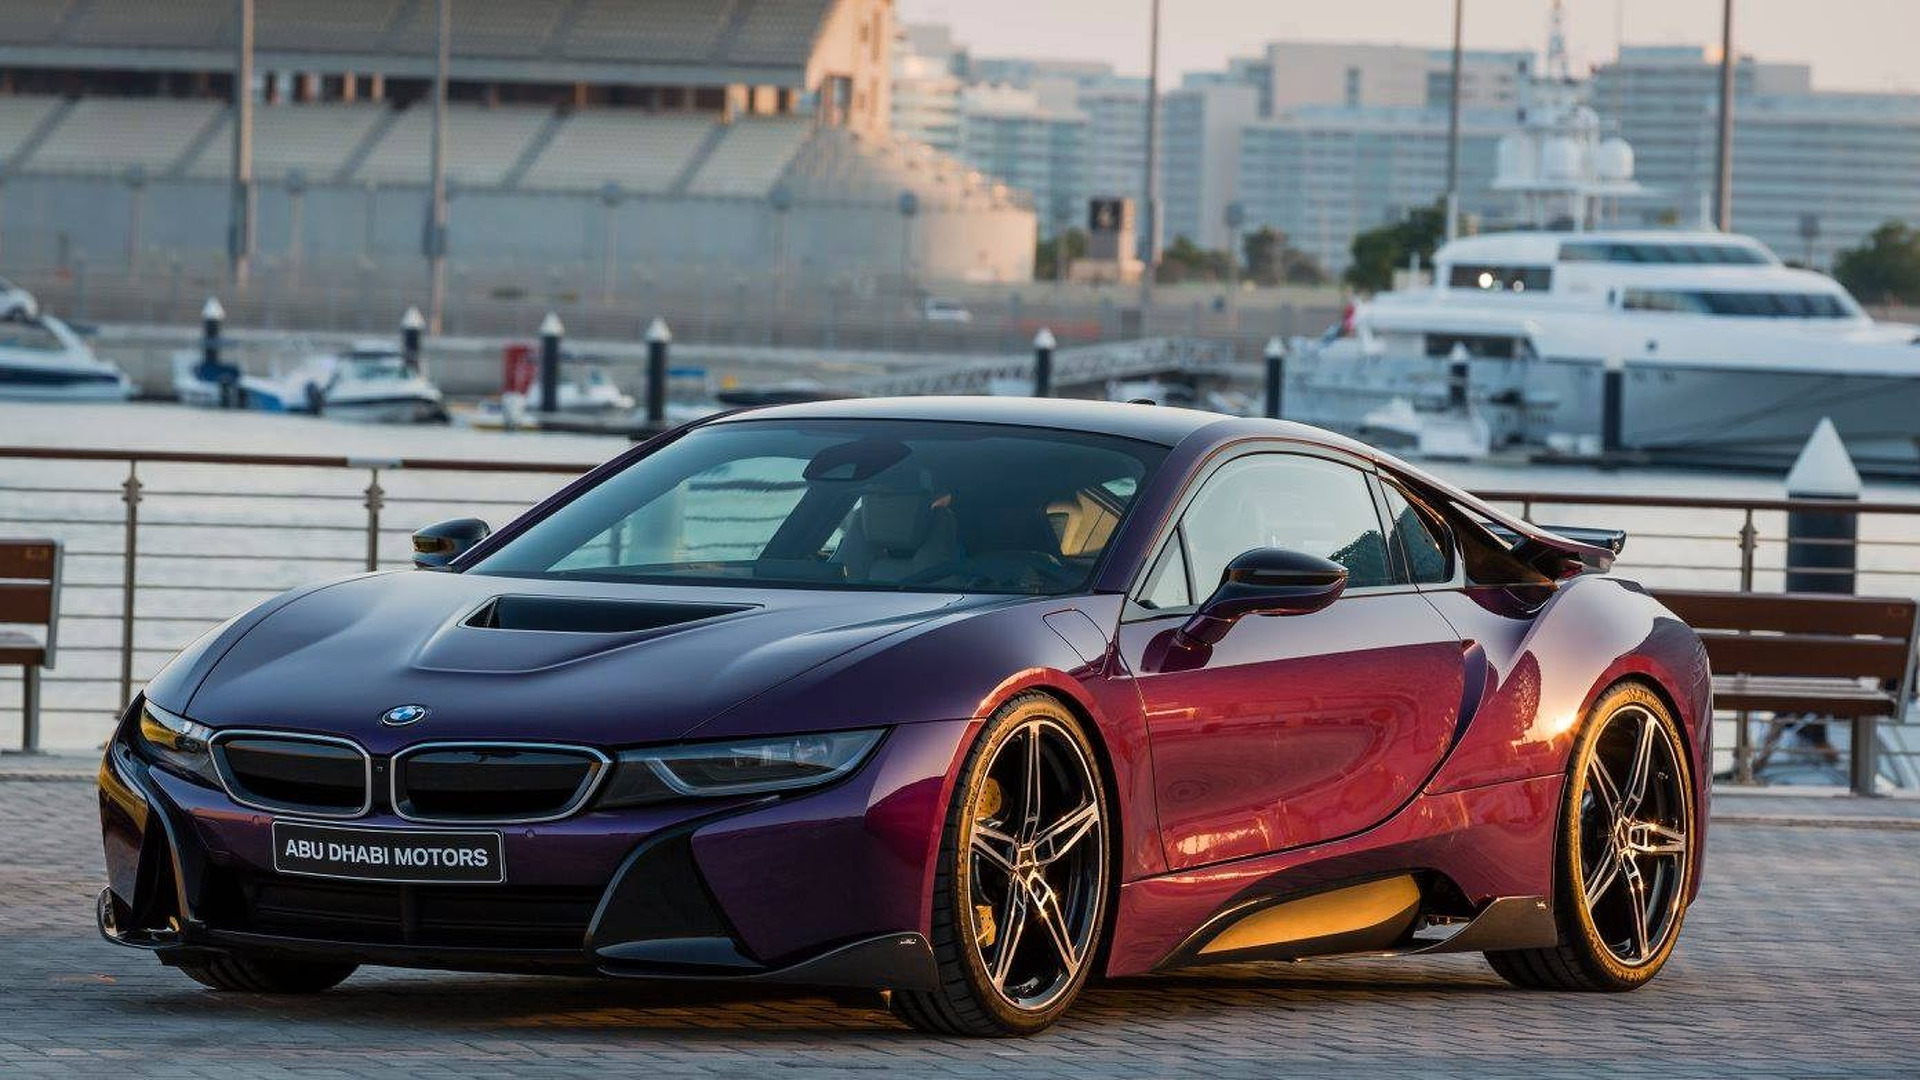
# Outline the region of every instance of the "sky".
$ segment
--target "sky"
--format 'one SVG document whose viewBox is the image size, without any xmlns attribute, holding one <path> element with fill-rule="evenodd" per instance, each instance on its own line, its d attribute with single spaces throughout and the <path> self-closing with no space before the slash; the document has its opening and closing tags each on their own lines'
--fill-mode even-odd
<svg viewBox="0 0 1920 1080">
<path fill-rule="evenodd" d="M 1452 4 L 1444 0 L 1165 0 L 1162 15 L 1162 76 L 1171 85 L 1186 71 L 1221 69 L 1228 55 L 1253 55 L 1270 39 L 1349 41 L 1444 46 L 1451 42 Z M 1767 60 L 1811 63 L 1818 89 L 1920 92 L 1920 0 L 1735 0 L 1735 52 Z M 1004 55 L 1111 61 L 1124 74 L 1145 74 L 1149 0 L 895 0 L 902 22 L 944 22 L 954 27 L 957 40 L 978 55 Z M 1577 73 L 1611 56 L 1622 35 L 1628 44 L 1699 44 L 1718 54 L 1721 0 L 1565 0 L 1569 47 Z M 1550 0 L 1465 0 L 1465 40 L 1468 48 L 1544 50 Z"/>
</svg>

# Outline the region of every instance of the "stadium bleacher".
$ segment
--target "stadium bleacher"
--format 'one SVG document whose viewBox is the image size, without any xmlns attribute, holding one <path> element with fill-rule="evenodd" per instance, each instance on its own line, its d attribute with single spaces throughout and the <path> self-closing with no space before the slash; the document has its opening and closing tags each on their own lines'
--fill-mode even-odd
<svg viewBox="0 0 1920 1080">
<path fill-rule="evenodd" d="M 51 96 L 0 96 L 0 167 L 6 166 L 61 103 L 62 99 Z"/>
<path fill-rule="evenodd" d="M 254 147 L 254 176 L 263 181 L 280 180 L 296 171 L 311 181 L 331 181 L 344 163 L 388 110 L 378 103 L 268 104 L 257 108 Z M 231 167 L 232 139 L 230 120 L 223 116 L 218 130 L 181 169 L 184 175 L 199 178 L 227 177 Z"/>
<path fill-rule="evenodd" d="M 561 50 L 565 56 L 595 59 L 639 59 L 673 61 L 700 61 L 712 54 L 729 19 L 734 4 L 725 0 L 654 0 L 641 6 L 628 0 L 583 0 Z"/>
<path fill-rule="evenodd" d="M 713 118 L 699 114 L 626 115 L 619 111 L 580 112 L 568 120 L 523 178 L 522 186 L 535 189 L 596 190 L 611 182 L 632 193 L 660 194 L 668 191 L 714 128 Z"/>
<path fill-rule="evenodd" d="M 447 172 L 450 182 L 470 186 L 500 185 L 531 141 L 553 116 L 550 109 L 534 107 L 506 107 L 492 108 L 456 103 L 448 109 Z M 430 152 L 431 110 L 422 103 L 403 112 L 366 157 L 351 179 L 360 181 L 426 183 Z"/>
<path fill-rule="evenodd" d="M 225 113 L 224 107 L 215 101 L 153 98 L 82 98 L 25 161 L 14 166 L 49 173 L 118 173 L 137 167 L 152 175 L 167 175 Z"/>
<path fill-rule="evenodd" d="M 802 119 L 749 117 L 740 119 L 731 124 L 690 182 L 688 190 L 692 194 L 760 197 L 767 195 L 812 131 L 812 125 Z"/>
<path fill-rule="evenodd" d="M 256 47 L 261 49 L 315 50 L 324 49 L 371 51 L 383 47 L 391 24 L 402 8 L 402 0 L 256 0 Z"/>
<path fill-rule="evenodd" d="M 728 44 L 728 56 L 735 61 L 743 63 L 765 63 L 778 62 L 796 51 L 809 52 L 825 17 L 834 5 L 834 0 L 782 0 L 782 2 L 754 3 L 744 16 L 736 32 Z"/>
<path fill-rule="evenodd" d="M 235 5 L 227 0 L 78 0 L 77 9 L 67 16 L 62 41 L 69 44 L 102 47 L 171 48 L 199 48 L 224 39 Z"/>
<path fill-rule="evenodd" d="M 460 5 L 452 24 L 451 51 L 456 55 L 477 55 L 511 57 L 537 57 L 550 49 L 561 22 L 572 6 L 572 0 L 518 0 L 511 4 Z M 412 5 L 387 42 L 387 47 L 397 52 L 422 54 L 433 52 L 437 43 L 437 6 L 429 2 Z"/>
</svg>

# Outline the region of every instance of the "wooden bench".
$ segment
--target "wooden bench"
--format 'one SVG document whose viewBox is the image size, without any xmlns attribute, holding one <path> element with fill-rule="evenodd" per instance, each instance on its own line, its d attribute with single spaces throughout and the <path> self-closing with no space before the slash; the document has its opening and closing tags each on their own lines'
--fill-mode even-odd
<svg viewBox="0 0 1920 1080">
<path fill-rule="evenodd" d="M 1716 707 L 1746 714 L 1758 711 L 1852 720 L 1851 783 L 1856 792 L 1871 793 L 1874 781 L 1875 723 L 1882 718 L 1900 718 L 1914 689 L 1916 631 L 1920 629 L 1920 604 L 1912 599 L 1804 593 L 1775 594 L 1660 589 L 1653 595 L 1697 630 L 1706 646 L 1712 671 Z M 1786 726 L 1776 720 L 1764 749 L 1770 753 Z"/>
<path fill-rule="evenodd" d="M 47 539 L 0 540 L 0 625 L 13 624 L 40 628 L 44 632 L 38 637 L 18 630 L 0 629 L 0 666 L 19 666 L 23 668 L 22 750 L 30 752 L 38 750 L 41 670 L 54 667 L 56 653 L 61 559 L 61 544 Z"/>
</svg>

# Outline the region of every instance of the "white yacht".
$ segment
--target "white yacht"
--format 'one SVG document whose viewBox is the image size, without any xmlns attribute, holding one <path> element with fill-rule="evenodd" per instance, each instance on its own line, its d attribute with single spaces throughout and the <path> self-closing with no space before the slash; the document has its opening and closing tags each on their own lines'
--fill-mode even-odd
<svg viewBox="0 0 1920 1080">
<path fill-rule="evenodd" d="M 407 423 L 446 420 L 447 414 L 441 390 L 417 368 L 409 365 L 397 347 L 381 341 L 363 341 L 330 358 L 328 375 L 316 384 L 310 411 L 337 418 L 379 422 Z"/>
<path fill-rule="evenodd" d="M 1823 416 L 1830 417 L 1861 464 L 1905 470 L 1920 466 L 1920 327 L 1874 322 L 1839 284 L 1823 274 L 1787 267 L 1756 240 L 1709 231 L 1600 230 L 1579 232 L 1514 232 L 1465 238 L 1436 252 L 1432 287 L 1386 293 L 1358 306 L 1320 341 L 1300 344 L 1288 377 L 1289 416 L 1378 436 L 1397 430 L 1417 442 L 1421 427 L 1471 412 L 1492 444 L 1594 449 L 1601 435 L 1603 373 L 1610 362 L 1624 368 L 1622 448 L 1656 454 L 1740 462 L 1792 456 Z"/>
<path fill-rule="evenodd" d="M 90 347 L 63 321 L 42 311 L 32 294 L 0 279 L 0 398 L 21 400 L 74 401 L 124 400 L 134 395 L 134 386 L 120 366 L 97 358 Z"/>
</svg>

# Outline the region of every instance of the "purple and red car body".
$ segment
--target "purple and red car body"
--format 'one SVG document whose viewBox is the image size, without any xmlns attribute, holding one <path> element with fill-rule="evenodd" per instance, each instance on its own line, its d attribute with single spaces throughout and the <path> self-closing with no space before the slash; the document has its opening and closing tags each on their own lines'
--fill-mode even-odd
<svg viewBox="0 0 1920 1080">
<path fill-rule="evenodd" d="M 108 885 L 98 904 L 103 933 L 223 989 L 321 990 L 361 964 L 842 985 L 891 990 L 897 1012 L 921 1028 L 989 1034 L 1035 1030 L 1056 1017 L 1089 974 L 1136 975 L 1198 962 L 1383 952 L 1482 951 L 1519 984 L 1628 989 L 1663 963 L 1701 877 L 1711 711 L 1705 655 L 1694 632 L 1632 584 L 1609 576 L 1605 535 L 1539 530 L 1366 446 L 1301 425 L 1139 405 L 952 398 L 815 403 L 736 413 L 666 434 L 589 474 L 436 571 L 370 574 L 294 590 L 237 617 L 184 651 L 129 706 L 99 773 Z M 696 451 L 708 454 L 658 482 L 685 506 L 784 507 L 762 550 L 632 570 L 618 549 L 655 526 L 633 507 L 585 551 L 569 518 Z M 1239 559 L 1182 591 L 1159 564 L 1208 565 L 1204 550 L 1238 542 L 1248 496 L 1299 481 L 1378 512 L 1362 547 Z M 788 480 L 738 475 L 765 441 L 811 438 Z M 799 539 L 803 560 L 773 559 L 813 500 L 832 517 L 833 540 Z M 983 469 L 1009 500 L 993 520 L 965 517 Z M 1272 534 L 1322 515 L 1306 503 L 1246 526 Z M 1023 471 L 996 460 L 1058 441 L 1063 458 Z M 666 552 L 704 527 L 687 509 Z M 1001 521 L 1032 510 L 1051 531 Z M 564 559 L 547 538 L 572 528 Z"/>
</svg>

